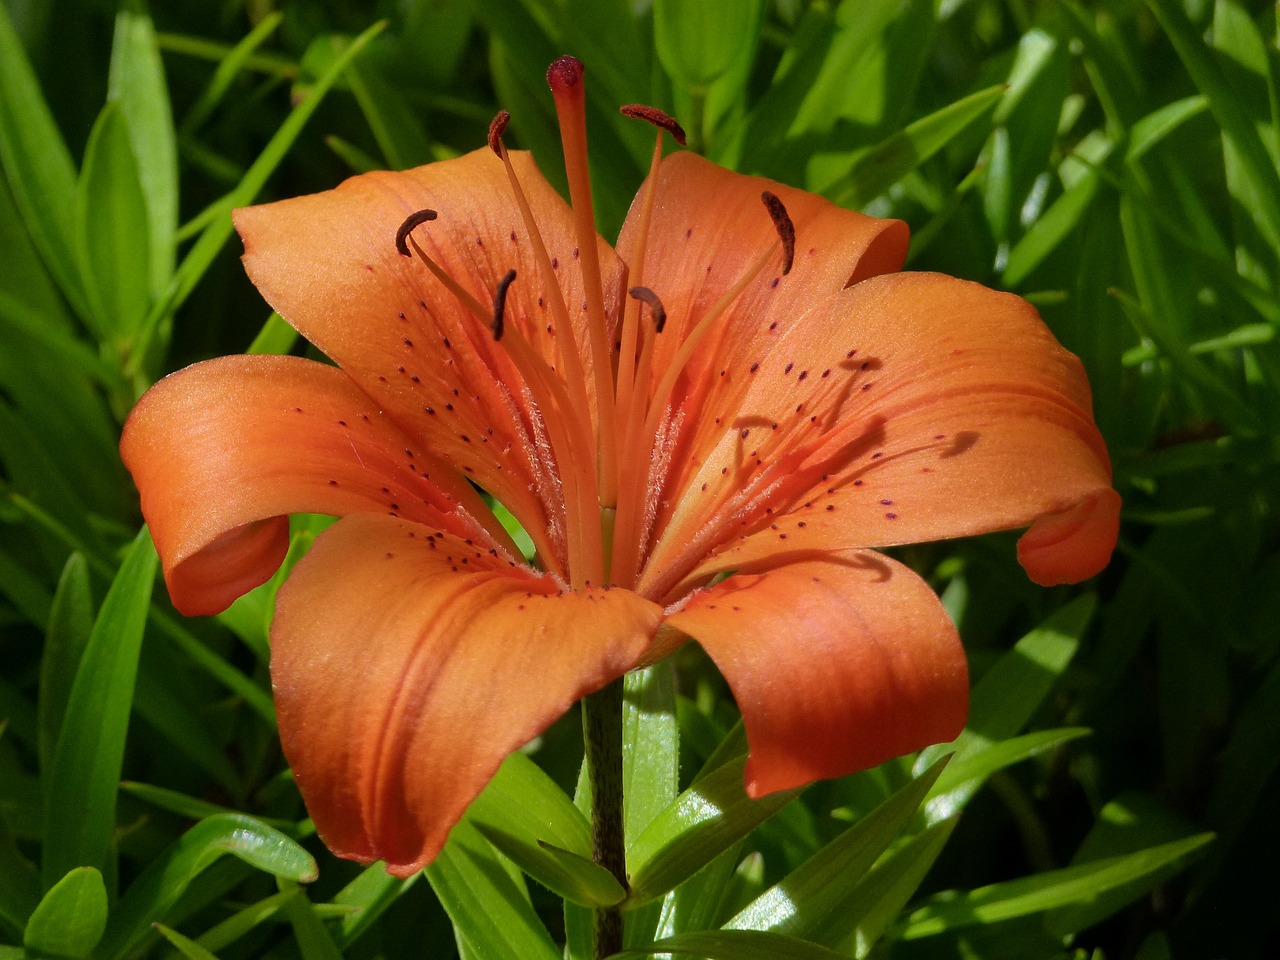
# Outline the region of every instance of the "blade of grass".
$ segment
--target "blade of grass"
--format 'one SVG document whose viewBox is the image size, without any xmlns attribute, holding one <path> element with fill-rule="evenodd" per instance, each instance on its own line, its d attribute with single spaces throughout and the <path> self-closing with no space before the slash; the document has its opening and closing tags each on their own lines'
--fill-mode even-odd
<svg viewBox="0 0 1280 960">
<path fill-rule="evenodd" d="M 46 823 L 59 825 L 59 829 L 47 831 L 42 854 L 42 877 L 48 887 L 76 867 L 90 866 L 106 873 L 114 843 L 116 799 L 132 702 L 137 666 L 158 560 L 146 530 L 141 531 L 129 549 L 103 603 L 77 671 L 49 777 Z"/>
<path fill-rule="evenodd" d="M 347 66 L 386 25 L 386 21 L 379 21 L 356 37 L 312 87 L 306 99 L 295 107 L 235 188 L 220 200 L 220 214 L 213 218 L 180 264 L 163 296 L 157 301 L 139 332 L 133 352 L 124 367 L 130 377 L 140 375 L 152 352 L 156 338 L 166 342 L 174 313 L 187 298 L 233 232 L 230 213 L 233 208 L 251 203 L 292 146 L 304 127 Z"/>
<path fill-rule="evenodd" d="M 73 231 L 76 170 L 69 152 L 44 99 L 21 44 L 13 30 L 6 5 L 0 8 L 0 158 L 16 203 L 34 243 L 65 296 L 82 318 L 88 313 L 74 251 Z"/>
<path fill-rule="evenodd" d="M 175 260 L 175 232 L 178 219 L 178 172 L 177 147 L 167 85 L 151 18 L 135 5 L 125 4 L 117 13 L 108 82 L 108 101 L 118 103 L 126 121 L 128 136 L 137 165 L 137 175 L 145 201 L 149 256 L 149 267 L 143 271 L 149 278 L 150 297 L 160 296 L 173 273 Z M 140 237 L 132 239 L 135 256 Z"/>
</svg>

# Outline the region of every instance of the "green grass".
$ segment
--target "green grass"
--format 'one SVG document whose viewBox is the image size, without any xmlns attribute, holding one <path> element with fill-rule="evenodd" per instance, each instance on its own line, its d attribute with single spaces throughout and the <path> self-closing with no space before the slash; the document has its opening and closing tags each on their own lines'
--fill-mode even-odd
<svg viewBox="0 0 1280 960">
<path fill-rule="evenodd" d="M 613 110 L 618 103 L 648 102 L 674 112 L 707 156 L 912 225 L 911 269 L 940 270 L 1025 295 L 1087 368 L 1125 506 L 1119 552 L 1096 583 L 1043 590 L 1026 582 L 1006 535 L 901 552 L 938 589 L 964 636 L 975 679 L 973 723 L 944 769 L 935 750 L 761 806 L 737 792 L 744 748 L 724 686 L 694 651 L 628 680 L 640 710 L 625 719 L 633 745 L 678 763 L 636 765 L 627 778 L 648 826 L 633 843 L 633 879 L 653 902 L 628 914 L 636 957 L 652 939 L 702 957 L 1200 958 L 1274 956 L 1280 937 L 1273 907 L 1280 799 L 1280 59 L 1274 4 L 1212 1 L 738 0 L 731 16 L 709 3 L 537 0 L 179 4 L 56 3 L 5 3 L 0 25 L 0 957 L 443 958 L 583 955 L 584 906 L 613 895 L 582 854 L 581 820 L 563 795 L 575 785 L 582 751 L 572 717 L 508 767 L 424 877 L 402 882 L 333 858 L 315 839 L 278 749 L 266 667 L 270 584 L 217 618 L 186 622 L 169 607 L 116 446 L 122 419 L 147 385 L 192 360 L 225 353 L 299 349 L 242 276 L 228 213 L 231 206 L 325 189 L 356 170 L 421 164 L 478 147 L 498 107 L 512 111 L 511 144 L 532 148 L 552 183 L 564 184 L 543 71 L 563 51 L 586 61 L 598 221 L 615 236 L 653 142 Z M 558 824 L 553 848 L 501 798 L 520 797 Z"/>
</svg>

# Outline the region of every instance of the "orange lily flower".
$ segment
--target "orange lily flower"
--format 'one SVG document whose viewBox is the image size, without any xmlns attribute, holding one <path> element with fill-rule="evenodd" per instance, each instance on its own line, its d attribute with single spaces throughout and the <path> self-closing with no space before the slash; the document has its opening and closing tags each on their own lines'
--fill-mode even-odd
<svg viewBox="0 0 1280 960">
<path fill-rule="evenodd" d="M 1058 344 L 1026 301 L 947 276 L 900 272 L 908 242 L 905 225 L 844 210 L 799 189 L 730 172 L 688 152 L 662 157 L 662 138 L 615 248 L 595 234 L 588 177 L 581 64 L 564 57 L 548 73 L 561 123 L 572 204 L 557 196 L 527 154 L 505 150 L 499 118 L 487 149 L 406 172 L 360 175 L 325 193 L 235 211 L 247 271 L 266 299 L 337 366 L 286 356 L 240 356 L 209 360 L 169 376 L 141 399 L 125 427 L 121 454 L 136 480 L 174 604 L 187 615 L 216 613 L 274 573 L 286 553 L 290 512 L 338 515 L 280 590 L 272 635 L 272 675 L 284 750 L 321 837 L 335 853 L 408 875 L 427 864 L 500 762 L 584 696 L 694 636 L 723 672 L 743 715 L 751 751 L 745 787 L 753 797 L 848 773 L 959 734 L 967 714 L 967 670 L 958 635 L 934 593 L 913 571 L 873 549 L 1028 526 L 1018 556 L 1033 580 L 1046 584 L 1083 580 L 1105 566 L 1116 541 L 1119 507 L 1081 364 Z M 476 488 L 508 507 L 537 547 L 529 565 Z M 679 131 L 659 112 L 635 107 L 629 113 Z"/>
</svg>

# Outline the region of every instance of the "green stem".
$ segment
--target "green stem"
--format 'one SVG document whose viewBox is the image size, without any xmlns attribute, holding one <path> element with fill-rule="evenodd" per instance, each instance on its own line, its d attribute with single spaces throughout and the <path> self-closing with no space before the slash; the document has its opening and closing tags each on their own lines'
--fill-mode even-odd
<svg viewBox="0 0 1280 960">
<path fill-rule="evenodd" d="M 627 883 L 623 822 L 622 731 L 623 678 L 619 678 L 583 700 L 585 747 L 591 791 L 591 812 L 593 861 L 611 872 L 626 889 Z M 620 951 L 623 946 L 623 925 L 620 908 L 613 906 L 596 910 L 594 937 L 594 957 L 600 960 Z"/>
</svg>

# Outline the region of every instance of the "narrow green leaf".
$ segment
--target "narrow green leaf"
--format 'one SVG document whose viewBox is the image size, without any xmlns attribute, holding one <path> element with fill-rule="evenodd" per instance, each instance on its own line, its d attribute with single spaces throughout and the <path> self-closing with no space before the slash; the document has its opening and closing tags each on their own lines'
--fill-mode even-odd
<svg viewBox="0 0 1280 960">
<path fill-rule="evenodd" d="M 1006 87 L 998 85 L 974 93 L 908 125 L 875 145 L 852 154 L 849 158 L 846 169 L 820 190 L 841 205 L 856 209 L 864 206 L 933 156 L 982 117 L 990 112 L 1005 94 Z"/>
<path fill-rule="evenodd" d="M 1187 121 L 1203 113 L 1208 107 L 1208 99 L 1202 95 L 1193 95 L 1168 104 L 1152 112 L 1134 123 L 1129 133 L 1128 146 L 1125 156 L 1126 162 L 1134 163 Z"/>
<path fill-rule="evenodd" d="M 288 901 L 301 895 L 301 888 L 291 885 L 289 889 L 274 894 L 238 910 L 230 916 L 201 934 L 198 943 L 205 950 L 218 951 L 235 943 L 262 924 L 276 920 L 280 912 Z M 163 933 L 162 924 L 154 923 L 153 928 Z"/>
<path fill-rule="evenodd" d="M 175 257 L 175 235 L 178 219 L 178 166 L 176 141 L 166 81 L 151 18 L 136 5 L 124 4 L 116 16 L 108 83 L 108 100 L 119 104 L 127 127 L 127 134 L 137 166 L 137 178 L 143 194 L 147 232 L 133 237 L 131 251 L 136 258 L 138 249 L 148 249 L 151 257 L 141 270 L 148 279 L 149 298 L 159 296 L 173 274 Z M 150 241 L 144 248 L 143 237 Z"/>
<path fill-rule="evenodd" d="M 1002 277 L 1005 287 L 1016 287 L 1059 246 L 1081 221 L 1093 200 L 1099 185 L 1099 175 L 1091 170 L 1077 181 L 1057 199 L 1010 250 Z"/>
<path fill-rule="evenodd" d="M 158 560 L 145 527 L 128 551 L 99 612 L 78 668 L 49 777 L 46 822 L 62 825 L 62 829 L 46 833 L 41 871 L 47 885 L 77 866 L 91 866 L 105 871 L 109 864 L 115 828 L 116 799 L 138 661 Z"/>
<path fill-rule="evenodd" d="M 50 612 L 40 673 L 40 692 L 37 702 L 39 749 L 42 771 L 51 771 L 57 742 L 71 695 L 71 687 L 93 628 L 95 612 L 90 589 L 87 564 L 82 554 L 73 553 L 68 559 L 61 575 Z"/>
<path fill-rule="evenodd" d="M 505 870 L 492 847 L 468 821 L 464 820 L 453 829 L 443 850 L 426 869 L 426 876 L 459 935 L 485 960 L 560 960 L 560 953 L 534 912 L 523 891 Z"/>
<path fill-rule="evenodd" d="M 341 952 L 315 912 L 309 899 L 304 892 L 300 891 L 298 896 L 286 900 L 283 905 L 281 911 L 288 920 L 293 930 L 301 960 L 341 960 L 342 956 Z"/>
<path fill-rule="evenodd" d="M 188 960 L 220 960 L 215 954 L 203 946 L 178 932 L 160 923 L 155 923 L 154 928 Z"/>
<path fill-rule="evenodd" d="M 988 886 L 969 892 L 950 893 L 912 913 L 905 921 L 900 932 L 900 939 L 915 939 L 976 925 L 989 924 L 1085 902 L 1121 886 L 1143 880 L 1143 889 L 1149 889 L 1180 870 L 1213 839 L 1213 834 L 1202 834 L 1165 844 L 1135 853 L 1065 868 Z"/>
<path fill-rule="evenodd" d="M 1056 611 L 1042 623 L 1019 640 L 1012 650 L 1000 658 L 976 683 L 972 692 L 968 730 L 958 743 L 963 751 L 970 747 L 968 740 L 975 737 L 990 741 L 1005 739 L 1018 733 L 1030 721 L 1078 650 L 1080 641 L 1096 607 L 1096 596 L 1088 594 L 1074 600 Z"/>
<path fill-rule="evenodd" d="M 852 901 L 856 905 L 846 915 L 833 917 L 828 928 L 815 932 L 815 939 L 842 944 L 841 948 L 859 958 L 865 957 L 908 902 L 912 899 L 953 832 L 958 819 L 953 818 L 936 823 L 889 852 L 857 885 Z"/>
<path fill-rule="evenodd" d="M 506 759 L 490 782 L 468 810 L 467 817 L 477 826 L 496 829 L 523 838 L 529 845 L 544 841 L 587 858 L 591 856 L 590 827 L 580 811 L 553 780 L 529 757 L 517 752 Z"/>
<path fill-rule="evenodd" d="M 529 758 L 517 752 L 508 758 L 468 811 L 467 817 L 483 836 L 537 881 L 563 897 L 590 907 L 620 903 L 626 893 L 616 879 L 607 871 L 592 862 L 589 825 L 562 790 Z"/>
<path fill-rule="evenodd" d="M 762 0 L 735 3 L 731 14 L 727 15 L 721 0 L 655 0 L 653 7 L 655 48 L 663 67 L 675 83 L 698 95 L 705 95 L 705 89 L 729 69 L 744 51 L 749 54 L 754 48 L 764 7 Z"/>
<path fill-rule="evenodd" d="M 1249 181 L 1249 193 L 1256 203 L 1250 211 L 1272 249 L 1280 249 L 1280 177 L 1273 159 L 1259 135 L 1236 88 L 1225 75 L 1213 50 L 1204 43 L 1180 6 L 1168 0 L 1148 0 L 1148 5 L 1172 42 L 1177 53 L 1198 88 L 1208 99 L 1210 109 L 1237 156 L 1241 175 Z"/>
<path fill-rule="evenodd" d="M 674 800 L 678 792 L 679 752 L 679 732 L 676 716 L 674 667 L 669 659 L 645 669 L 628 673 L 624 678 L 623 745 L 624 833 L 629 838 L 637 838 L 654 818 Z"/>
<path fill-rule="evenodd" d="M 24 946 L 37 955 L 46 954 L 61 958 L 85 958 L 101 939 L 107 922 L 108 908 L 107 892 L 101 873 L 92 867 L 79 867 L 70 871 L 50 889 L 32 914 L 25 928 L 23 939 Z"/>
<path fill-rule="evenodd" d="M 927 805 L 927 820 L 933 822 L 953 816 L 960 811 L 993 773 L 1072 740 L 1088 735 L 1091 731 L 1086 728 L 1064 728 L 1036 732 L 994 743 L 982 749 L 968 751 L 959 759 L 954 761 L 937 783 Z"/>
<path fill-rule="evenodd" d="M 239 814 L 222 814 L 207 818 L 194 826 L 152 862 L 123 895 L 112 911 L 104 938 L 96 954 L 102 960 L 119 960 L 151 933 L 152 924 L 162 920 L 196 877 L 224 855 L 231 854 L 249 865 L 279 878 L 301 882 L 313 881 L 318 873 L 314 859 L 295 841 L 254 818 Z"/>
<path fill-rule="evenodd" d="M 311 88 L 305 100 L 296 106 L 234 189 L 222 198 L 216 206 L 218 210 L 179 266 L 164 294 L 154 305 L 141 330 L 127 368 L 129 374 L 140 373 L 152 350 L 151 341 L 158 335 L 166 336 L 173 314 L 189 295 L 234 231 L 230 213 L 233 208 L 251 203 L 289 150 L 344 69 L 387 24 L 380 20 L 355 38 Z"/>
<path fill-rule="evenodd" d="M 290 352 L 299 339 L 298 331 L 283 320 L 279 315 L 273 311 L 249 346 L 246 352 L 250 354 L 286 354 Z"/>
<path fill-rule="evenodd" d="M 14 333 L 22 335 L 39 344 L 50 360 L 58 364 L 59 368 L 70 374 L 84 376 L 105 385 L 114 385 L 118 380 L 118 371 L 83 341 L 49 321 L 48 313 L 33 311 L 0 289 L 0 334 L 10 331 L 5 337 L 7 346 L 15 340 Z"/>
<path fill-rule="evenodd" d="M 698 957 L 708 960 L 836 960 L 845 956 L 824 947 L 779 934 L 749 930 L 726 930 L 689 932 L 659 941 L 639 949 L 629 949 L 612 955 L 613 960 L 638 960 L 642 958 L 666 955 Z"/>
<path fill-rule="evenodd" d="M 8 551 L 0 549 L 0 594 L 8 599 L 18 614 L 37 627 L 44 627 L 48 621 L 53 600 L 42 578 L 32 575 L 30 565 L 11 555 Z"/>
<path fill-rule="evenodd" d="M 222 101 L 230 89 L 232 84 L 258 49 L 275 31 L 283 19 L 283 14 L 278 11 L 272 11 L 262 18 L 251 31 L 222 57 L 208 85 L 184 118 L 180 126 L 183 135 L 189 135 L 203 124 Z"/>
<path fill-rule="evenodd" d="M 38 870 L 19 850 L 4 816 L 0 812 L 0 922 L 9 924 L 15 931 L 21 930 L 40 901 L 42 892 Z M 5 735 L 7 721 L 0 721 L 0 739 Z"/>
<path fill-rule="evenodd" d="M 86 312 L 73 238 L 76 171 L 68 150 L 50 112 L 4 5 L 0 9 L 0 160 L 18 208 L 35 245 L 66 298 L 82 317 Z"/>
<path fill-rule="evenodd" d="M 1182 377 L 1199 388 L 1212 400 L 1222 416 L 1243 433 L 1256 434 L 1263 429 L 1257 413 L 1215 370 L 1194 354 L 1172 326 L 1154 318 L 1134 297 L 1114 288 L 1111 292 L 1138 333 L 1154 342 L 1157 348 Z"/>
<path fill-rule="evenodd" d="M 123 113 L 116 103 L 108 102 L 95 123 L 86 151 L 77 194 L 76 238 L 86 290 L 93 308 L 94 331 L 99 338 L 116 343 L 126 342 L 145 316 L 150 296 L 149 261 L 138 252 L 149 248 L 150 227 L 137 165 Z"/>
<path fill-rule="evenodd" d="M 345 78 L 390 169 L 403 170 L 423 164 L 432 159 L 430 141 L 417 113 L 404 101 L 395 85 L 388 83 L 377 65 L 366 60 L 353 60 L 346 67 Z"/>
<path fill-rule="evenodd" d="M 372 864 L 333 897 L 333 903 L 354 908 L 352 913 L 342 919 L 338 928 L 338 943 L 344 947 L 350 944 L 373 925 L 388 907 L 392 905 L 399 896 L 411 888 L 420 879 L 421 873 L 406 880 L 390 876 L 381 864 Z"/>
<path fill-rule="evenodd" d="M 899 836 L 947 765 L 943 758 L 817 852 L 780 882 L 768 890 L 724 925 L 726 929 L 767 930 L 802 938 L 811 938 L 814 929 L 828 923 L 832 916 L 848 914 L 853 902 L 851 897 L 860 879 Z"/>
<path fill-rule="evenodd" d="M 631 903 L 640 904 L 666 893 L 722 853 L 799 794 L 800 790 L 785 791 L 754 800 L 748 798 L 742 786 L 746 757 L 741 754 L 703 776 L 666 808 L 632 844 L 628 852 L 628 868 L 631 879 Z"/>
</svg>

